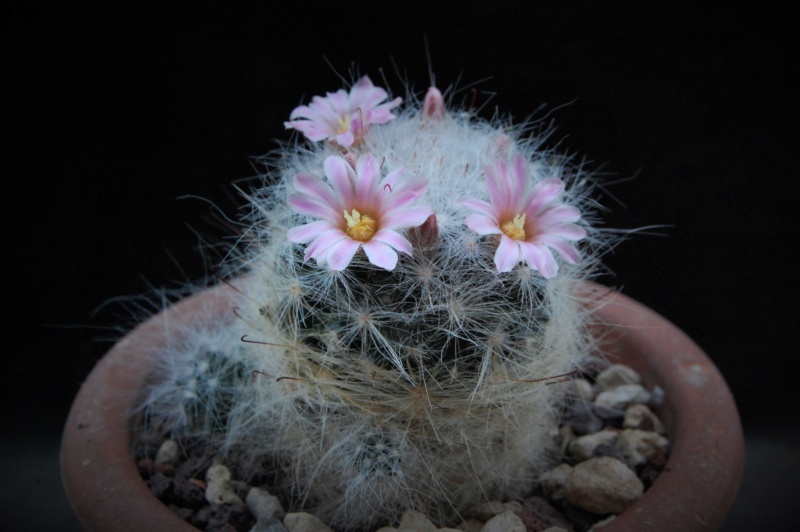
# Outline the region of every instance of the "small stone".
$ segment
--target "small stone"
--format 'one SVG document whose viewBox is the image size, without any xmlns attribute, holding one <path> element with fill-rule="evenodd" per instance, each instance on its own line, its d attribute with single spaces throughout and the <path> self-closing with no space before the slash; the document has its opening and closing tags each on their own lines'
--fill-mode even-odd
<svg viewBox="0 0 800 532">
<path fill-rule="evenodd" d="M 247 507 L 256 518 L 260 519 L 264 517 L 275 517 L 279 519 L 283 519 L 286 513 L 279 499 L 263 489 L 257 487 L 253 487 L 248 491 L 245 501 Z"/>
<path fill-rule="evenodd" d="M 603 456 L 615 458 L 625 463 L 628 463 L 627 459 L 624 453 L 613 444 L 606 444 L 604 443 L 597 446 L 594 450 L 592 458 L 601 457 Z"/>
<path fill-rule="evenodd" d="M 284 524 L 289 532 L 333 532 L 329 527 L 317 517 L 309 513 L 303 512 L 298 512 L 296 513 L 290 513 L 285 515 Z"/>
<path fill-rule="evenodd" d="M 235 492 L 230 482 L 231 476 L 230 470 L 225 466 L 221 464 L 215 464 L 210 466 L 206 473 L 206 477 L 207 485 L 205 493 L 205 497 L 207 501 L 213 504 L 222 504 L 226 503 L 233 504 L 244 504 L 243 502 Z"/>
<path fill-rule="evenodd" d="M 249 532 L 288 532 L 287 527 L 276 517 L 263 517 L 258 519 L 255 525 L 251 528 Z"/>
<path fill-rule="evenodd" d="M 561 464 L 554 468 L 541 474 L 539 480 L 546 495 L 554 500 L 561 500 L 565 497 L 564 488 L 569 477 L 572 471 L 572 466 L 565 464 Z"/>
<path fill-rule="evenodd" d="M 628 406 L 634 403 L 647 403 L 651 397 L 649 392 L 640 385 L 636 384 L 626 384 L 601 392 L 595 400 L 595 405 L 599 407 L 603 407 L 615 409 L 627 409 Z"/>
<path fill-rule="evenodd" d="M 649 407 L 643 404 L 632 404 L 626 410 L 623 423 L 624 428 L 636 429 L 656 432 L 660 434 L 665 434 L 665 427 L 659 418 L 652 411 Z"/>
<path fill-rule="evenodd" d="M 591 403 L 595 395 L 594 387 L 592 385 L 588 380 L 581 378 L 574 378 L 569 383 L 569 393 L 578 400 L 582 400 Z"/>
<path fill-rule="evenodd" d="M 666 438 L 652 431 L 644 431 L 636 429 L 625 429 L 620 434 L 615 444 L 616 448 L 622 452 L 629 464 L 636 466 L 646 463 L 649 456 L 658 452 L 665 454 L 669 443 Z"/>
<path fill-rule="evenodd" d="M 593 408 L 593 413 L 605 423 L 615 426 L 620 426 L 623 421 L 625 413 L 625 409 L 621 408 L 612 408 L 604 406 L 594 405 Z"/>
<path fill-rule="evenodd" d="M 179 447 L 176 441 L 169 439 L 162 443 L 158 451 L 157 452 L 154 460 L 156 464 L 171 464 L 173 465 L 177 463 L 180 455 Z"/>
<path fill-rule="evenodd" d="M 649 404 L 654 407 L 659 407 L 663 406 L 664 401 L 665 397 L 665 391 L 659 386 L 655 386 L 651 393 L 651 398 Z"/>
<path fill-rule="evenodd" d="M 484 521 L 479 520 L 475 518 L 467 518 L 457 525 L 457 530 L 464 532 L 480 532 L 484 525 L 485 525 Z"/>
<path fill-rule="evenodd" d="M 497 515 L 506 511 L 516 512 L 523 507 L 518 501 L 503 502 L 496 500 L 492 501 L 486 501 L 478 504 L 473 508 L 467 511 L 466 514 L 470 517 L 476 518 L 482 521 L 486 521 Z"/>
<path fill-rule="evenodd" d="M 593 404 L 579 400 L 573 403 L 570 407 L 564 418 L 564 422 L 571 427 L 575 434 L 590 434 L 599 431 L 603 426 L 603 422 L 594 412 Z"/>
<path fill-rule="evenodd" d="M 181 506 L 197 510 L 205 504 L 205 489 L 198 486 L 198 479 L 187 479 L 185 476 L 177 475 L 174 480 L 174 486 L 173 491 L 176 502 Z"/>
<path fill-rule="evenodd" d="M 617 516 L 613 514 L 595 523 L 587 532 L 591 532 L 599 530 L 604 526 L 610 523 L 615 520 Z"/>
<path fill-rule="evenodd" d="M 242 500 L 246 499 L 247 495 L 253 486 L 244 481 L 238 480 L 234 478 L 230 482 L 232 487 L 234 491 Z"/>
<path fill-rule="evenodd" d="M 665 454 L 661 452 L 657 452 L 647 456 L 647 462 L 639 469 L 639 477 L 642 481 L 646 489 L 649 489 L 659 476 L 663 470 L 667 460 Z"/>
<path fill-rule="evenodd" d="M 205 528 L 206 532 L 212 531 L 219 532 L 226 532 L 232 529 L 233 531 L 240 530 L 247 530 L 251 528 L 256 524 L 255 521 L 243 503 L 235 503 L 227 504 L 212 504 L 208 520 L 208 524 Z"/>
<path fill-rule="evenodd" d="M 206 482 L 210 483 L 214 482 L 225 481 L 230 481 L 232 477 L 230 470 L 226 466 L 222 464 L 213 464 L 207 469 L 205 476 Z"/>
<path fill-rule="evenodd" d="M 641 377 L 636 371 L 629 367 L 621 364 L 612 364 L 597 375 L 596 380 L 598 387 L 602 390 L 607 390 L 618 386 L 632 384 L 641 384 Z"/>
<path fill-rule="evenodd" d="M 602 431 L 582 436 L 575 439 L 569 446 L 569 451 L 571 455 L 579 461 L 583 461 L 593 457 L 595 449 L 602 444 L 614 444 L 619 434 L 616 430 L 602 430 Z"/>
<path fill-rule="evenodd" d="M 496 515 L 487 521 L 481 531 L 482 532 L 527 532 L 527 528 L 523 522 L 514 512 L 508 511 L 503 511 L 505 512 Z"/>
<path fill-rule="evenodd" d="M 437 532 L 438 528 L 432 523 L 428 517 L 421 513 L 407 508 L 403 513 L 399 524 L 397 528 L 400 532 Z"/>
<path fill-rule="evenodd" d="M 608 457 L 591 458 L 576 465 L 567 481 L 565 488 L 565 497 L 568 502 L 595 514 L 621 513 L 639 499 L 644 494 L 644 487 L 642 483 L 631 469 L 619 460 Z"/>
<path fill-rule="evenodd" d="M 554 438 L 557 443 L 559 450 L 560 455 L 566 455 L 568 447 L 575 438 L 575 435 L 571 426 L 569 425 L 562 425 L 558 430 Z"/>
<path fill-rule="evenodd" d="M 544 498 L 537 496 L 531 496 L 522 501 L 523 508 L 516 513 L 526 526 L 528 531 L 534 530 L 539 531 L 555 526 L 562 527 L 566 530 L 572 531 L 571 525 L 563 515 Z"/>
</svg>

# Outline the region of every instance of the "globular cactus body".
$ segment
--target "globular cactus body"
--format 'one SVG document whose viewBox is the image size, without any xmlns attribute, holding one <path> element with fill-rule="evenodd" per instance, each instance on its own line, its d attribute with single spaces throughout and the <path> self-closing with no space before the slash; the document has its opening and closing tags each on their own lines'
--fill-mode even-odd
<svg viewBox="0 0 800 532">
<path fill-rule="evenodd" d="M 253 210 L 247 222 L 247 244 L 239 249 L 237 318 L 224 326 L 224 333 L 198 329 L 190 351 L 177 345 L 163 356 L 173 362 L 152 387 L 142 407 L 151 417 L 172 419 L 175 431 L 207 436 L 240 465 L 269 459 L 283 470 L 288 497 L 331 524 L 349 528 L 365 528 L 396 519 L 405 508 L 417 509 L 443 524 L 452 522 L 465 508 L 484 501 L 523 495 L 554 456 L 553 435 L 567 388 L 558 379 L 584 364 L 592 351 L 592 340 L 586 329 L 587 311 L 574 290 L 596 260 L 597 232 L 590 227 L 587 177 L 565 158 L 541 147 L 548 132 L 530 124 L 514 128 L 446 109 L 440 92 L 432 88 L 421 103 L 391 114 L 399 100 L 381 104 L 387 95 L 363 77 L 350 91 L 330 94 L 296 110 L 288 124 L 318 143 L 286 148 L 270 159 L 270 182 L 248 194 Z M 220 402 L 207 397 L 209 419 L 160 411 L 181 366 L 195 368 L 205 359 L 216 360 L 221 350 L 210 341 L 206 350 L 195 347 L 222 333 L 227 339 L 247 335 L 248 341 L 226 344 L 240 371 L 254 377 L 236 380 L 237 391 Z M 213 411 L 217 403 L 226 405 L 224 416 Z M 225 363 L 207 366 L 230 372 Z"/>
</svg>

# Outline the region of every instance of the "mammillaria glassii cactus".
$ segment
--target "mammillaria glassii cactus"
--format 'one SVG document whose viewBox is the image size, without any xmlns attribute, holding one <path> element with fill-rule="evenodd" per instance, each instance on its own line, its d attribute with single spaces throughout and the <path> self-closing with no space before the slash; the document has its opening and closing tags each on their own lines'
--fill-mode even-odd
<svg viewBox="0 0 800 532">
<path fill-rule="evenodd" d="M 236 288 L 235 319 L 178 331 L 160 357 L 161 363 L 140 407 L 150 427 L 178 436 L 203 439 L 223 450 L 228 460 L 243 467 L 269 461 L 279 470 L 284 498 L 335 525 L 366 528 L 395 519 L 406 508 L 416 509 L 446 525 L 465 508 L 486 500 L 524 495 L 554 457 L 553 434 L 568 388 L 557 383 L 592 357 L 594 341 L 586 328 L 589 312 L 575 287 L 592 274 L 602 242 L 592 223 L 591 177 L 565 157 L 542 147 L 550 130 L 535 121 L 515 126 L 503 117 L 485 121 L 466 110 L 448 109 L 438 88 L 404 106 L 364 76 L 349 89 L 330 93 L 294 110 L 285 126 L 306 136 L 268 156 L 265 179 L 245 195 L 252 208 L 230 269 Z"/>
</svg>

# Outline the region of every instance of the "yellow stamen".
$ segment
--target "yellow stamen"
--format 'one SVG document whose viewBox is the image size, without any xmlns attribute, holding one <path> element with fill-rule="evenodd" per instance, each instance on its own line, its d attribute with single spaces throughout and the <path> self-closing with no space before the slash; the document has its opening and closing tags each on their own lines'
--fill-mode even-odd
<svg viewBox="0 0 800 532">
<path fill-rule="evenodd" d="M 351 214 L 348 214 L 347 211 L 343 211 L 345 220 L 347 221 L 347 234 L 355 240 L 365 242 L 369 241 L 376 232 L 378 226 L 377 221 L 367 215 L 363 215 L 353 208 Z"/>
<path fill-rule="evenodd" d="M 339 117 L 338 120 L 339 129 L 337 131 L 338 135 L 346 132 L 350 129 L 351 125 L 351 118 L 349 114 L 343 117 Z"/>
<path fill-rule="evenodd" d="M 500 227 L 504 234 L 515 240 L 525 240 L 525 233 L 524 226 L 526 215 L 525 213 L 515 215 L 513 221 L 508 221 Z"/>
</svg>

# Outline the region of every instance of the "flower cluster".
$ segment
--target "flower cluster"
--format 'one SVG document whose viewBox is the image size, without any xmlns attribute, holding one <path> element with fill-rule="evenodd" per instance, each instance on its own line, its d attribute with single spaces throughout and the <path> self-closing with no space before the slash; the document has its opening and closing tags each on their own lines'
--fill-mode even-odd
<svg viewBox="0 0 800 532">
<path fill-rule="evenodd" d="M 310 105 L 297 107 L 284 126 L 297 129 L 312 141 L 328 140 L 338 153 L 325 158 L 323 171 L 328 182 L 315 175 L 301 173 L 293 177 L 295 193 L 288 197 L 289 207 L 298 214 L 315 219 L 289 230 L 288 239 L 306 245 L 304 261 L 314 258 L 319 265 L 335 270 L 345 270 L 359 250 L 363 250 L 369 262 L 385 270 L 394 270 L 398 261 L 398 251 L 411 256 L 413 246 L 401 231 L 420 226 L 435 213 L 428 207 L 414 203 L 425 193 L 428 181 L 425 176 L 405 177 L 403 168 L 394 169 L 381 179 L 381 168 L 374 153 L 356 151 L 364 143 L 370 125 L 385 124 L 396 118 L 390 111 L 401 103 L 400 97 L 382 104 L 388 97 L 386 90 L 376 87 L 365 75 L 348 92 L 340 90 L 325 97 L 315 96 Z M 522 263 L 548 280 L 555 277 L 560 269 L 556 254 L 569 264 L 577 264 L 581 258 L 575 243 L 586 237 L 586 230 L 580 225 L 581 213 L 578 208 L 563 202 L 565 183 L 553 175 L 534 182 L 529 175 L 529 162 L 521 154 L 508 160 L 508 156 L 500 156 L 482 172 L 487 185 L 489 202 L 477 197 L 460 197 L 459 203 L 471 211 L 462 220 L 469 229 L 495 243 L 494 265 L 499 273 L 509 272 Z M 424 119 L 440 121 L 446 116 L 443 95 L 435 88 L 430 88 L 423 102 L 421 115 Z"/>
</svg>

